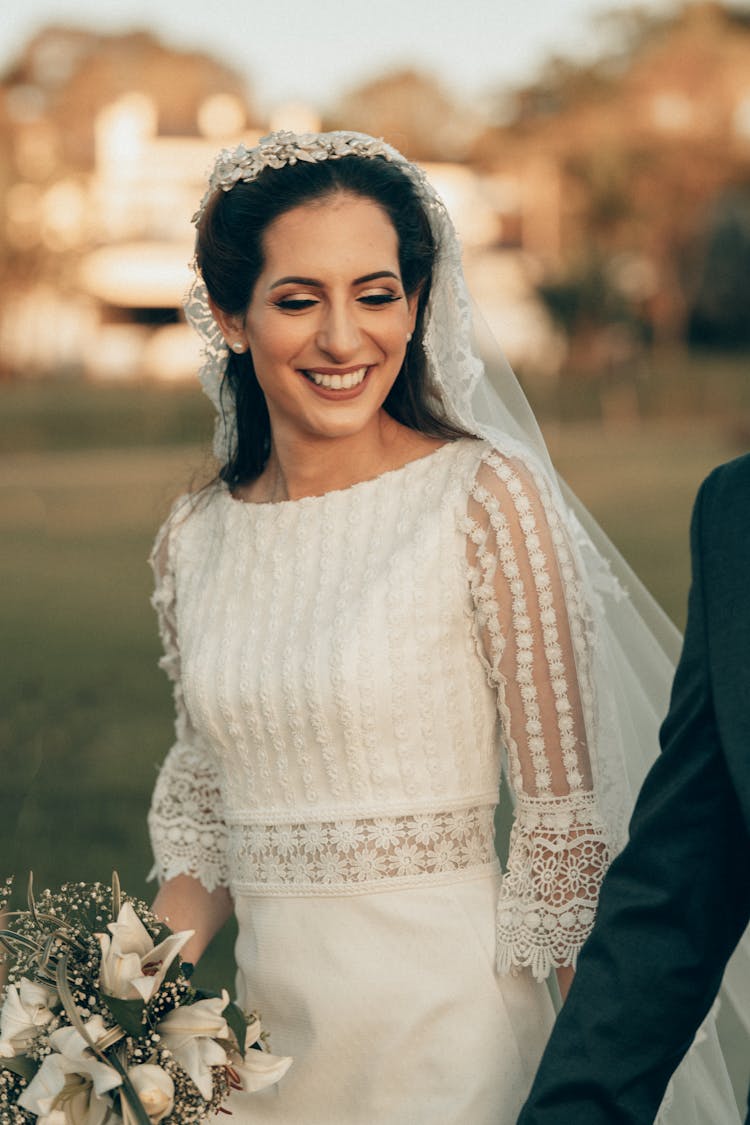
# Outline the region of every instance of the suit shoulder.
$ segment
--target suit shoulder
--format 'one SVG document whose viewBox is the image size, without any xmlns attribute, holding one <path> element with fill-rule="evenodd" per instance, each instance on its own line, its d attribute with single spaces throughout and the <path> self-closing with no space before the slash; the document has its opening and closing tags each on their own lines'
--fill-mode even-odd
<svg viewBox="0 0 750 1125">
<path fill-rule="evenodd" d="M 750 452 L 718 466 L 707 476 L 703 486 L 709 492 L 719 491 L 727 495 L 736 492 L 740 495 L 750 496 Z"/>
<path fill-rule="evenodd" d="M 715 515 L 726 521 L 729 516 L 744 517 L 750 520 L 750 454 L 745 454 L 715 468 L 707 477 L 702 484 L 699 495 L 703 510 L 706 515 Z"/>
<path fill-rule="evenodd" d="M 692 537 L 693 553 L 699 552 L 712 573 L 717 568 L 722 575 L 744 573 L 750 562 L 750 453 L 719 466 L 710 473 L 701 486 L 695 506 Z"/>
</svg>

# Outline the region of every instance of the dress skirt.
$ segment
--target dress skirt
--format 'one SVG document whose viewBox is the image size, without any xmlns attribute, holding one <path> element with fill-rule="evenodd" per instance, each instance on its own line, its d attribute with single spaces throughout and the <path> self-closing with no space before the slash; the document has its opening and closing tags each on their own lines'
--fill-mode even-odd
<svg viewBox="0 0 750 1125">
<path fill-rule="evenodd" d="M 526 1096 L 554 1018 L 547 985 L 534 981 L 528 969 L 502 977 L 495 971 L 495 914 L 500 876 L 497 866 L 456 873 L 454 880 L 343 896 L 238 896 L 235 905 L 240 929 L 236 946 L 239 1003 L 259 1012 L 274 1054 L 293 1056 L 293 1065 L 278 1085 L 254 1094 L 233 1094 L 228 1104 L 236 1125 L 428 1125 L 513 1125 Z"/>
</svg>

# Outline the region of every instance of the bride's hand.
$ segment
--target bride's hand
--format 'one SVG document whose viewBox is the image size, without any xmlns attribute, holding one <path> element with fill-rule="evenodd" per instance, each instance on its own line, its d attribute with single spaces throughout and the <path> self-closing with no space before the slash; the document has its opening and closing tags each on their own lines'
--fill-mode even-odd
<svg viewBox="0 0 750 1125">
<path fill-rule="evenodd" d="M 576 972 L 572 966 L 565 966 L 556 969 L 556 973 L 558 985 L 562 1001 L 564 1002 L 567 996 Z"/>
</svg>

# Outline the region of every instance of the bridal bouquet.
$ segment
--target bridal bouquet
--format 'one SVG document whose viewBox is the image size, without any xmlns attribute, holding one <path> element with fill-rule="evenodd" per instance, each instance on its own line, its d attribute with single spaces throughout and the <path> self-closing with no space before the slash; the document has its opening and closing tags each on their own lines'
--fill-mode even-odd
<svg viewBox="0 0 750 1125">
<path fill-rule="evenodd" d="M 191 987 L 180 953 L 193 931 L 173 933 L 143 903 L 121 892 L 116 874 L 111 889 L 99 883 L 65 883 L 58 892 L 45 891 L 35 900 L 30 879 L 27 910 L 4 914 L 11 880 L 0 893 L 0 920 L 9 926 L 0 932 L 0 941 L 12 957 L 0 1015 L 0 1125 L 155 1125 L 191 1125 L 204 1122 L 219 1110 L 233 1089 L 258 1090 L 279 1080 L 292 1061 L 268 1054 L 258 1018 L 245 1015 L 226 993 L 212 995 Z"/>
</svg>

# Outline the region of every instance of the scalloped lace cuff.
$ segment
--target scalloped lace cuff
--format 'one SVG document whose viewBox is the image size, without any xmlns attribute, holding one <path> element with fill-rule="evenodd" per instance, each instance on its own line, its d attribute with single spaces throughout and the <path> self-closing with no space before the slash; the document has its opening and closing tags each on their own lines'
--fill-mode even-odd
<svg viewBox="0 0 750 1125">
<path fill-rule="evenodd" d="M 511 840 L 508 864 L 499 896 L 497 914 L 497 969 L 504 974 L 516 968 L 530 967 L 536 980 L 544 980 L 553 968 L 575 964 L 577 955 L 593 926 L 599 891 L 610 857 L 607 834 L 592 792 L 557 798 L 519 798 Z"/>
<path fill-rule="evenodd" d="M 230 884 L 227 851 L 228 832 L 223 817 L 223 801 L 215 765 L 210 756 L 199 748 L 185 743 L 177 742 L 166 757 L 155 786 L 148 818 L 148 825 L 155 862 L 149 878 L 158 877 L 160 883 L 183 873 L 199 880 L 208 891 Z"/>
</svg>

